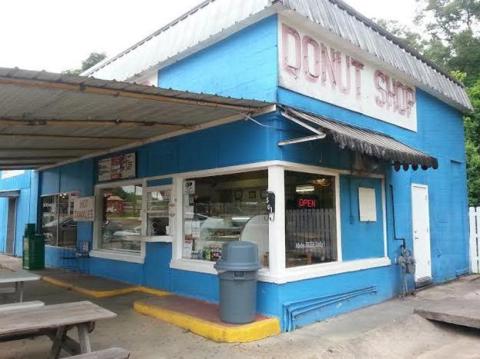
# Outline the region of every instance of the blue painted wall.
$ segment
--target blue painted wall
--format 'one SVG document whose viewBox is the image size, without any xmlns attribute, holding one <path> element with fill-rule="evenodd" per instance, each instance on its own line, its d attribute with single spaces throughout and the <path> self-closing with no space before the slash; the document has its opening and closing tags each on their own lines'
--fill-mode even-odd
<svg viewBox="0 0 480 359">
<path fill-rule="evenodd" d="M 277 75 L 278 71 L 277 64 L 277 16 L 271 16 L 216 44 L 177 63 L 161 70 L 158 77 L 160 87 L 222 95 L 240 98 L 256 99 L 274 102 L 276 98 Z"/>
<path fill-rule="evenodd" d="M 23 250 L 23 236 L 26 223 L 36 223 L 38 187 L 38 173 L 34 171 L 25 171 L 25 173 L 17 176 L 4 179 L 0 179 L 0 191 L 20 191 L 17 201 L 14 256 L 22 256 Z M 0 198 L 0 252 L 5 252 L 6 248 L 7 225 L 8 215 L 8 198 Z"/>
<path fill-rule="evenodd" d="M 275 17 L 270 17 L 209 48 L 159 71 L 159 86 L 177 89 L 272 101 L 329 117 L 347 123 L 382 132 L 438 158 L 440 165 L 439 170 L 396 172 L 389 167 L 381 167 L 379 172 L 385 175 L 387 226 L 387 254 L 395 262 L 400 242 L 394 238 L 405 238 L 409 247 L 412 248 L 411 183 L 428 184 L 430 193 L 430 206 L 433 278 L 436 283 L 454 278 L 468 268 L 466 180 L 463 123 L 459 112 L 424 92 L 417 89 L 418 133 L 414 132 L 277 87 L 278 68 L 277 61 L 277 23 Z M 281 160 L 346 170 L 350 170 L 353 156 L 351 152 L 340 149 L 330 141 L 319 141 L 280 148 L 276 145 L 279 140 L 305 135 L 305 131 L 285 121 L 277 113 L 258 118 L 266 127 L 249 122 L 241 121 L 143 146 L 137 149 L 139 178 L 271 160 Z M 379 302 L 395 295 L 399 289 L 399 268 L 395 265 L 385 267 L 283 284 L 260 283 L 258 289 L 258 308 L 260 312 L 283 317 L 283 304 L 295 301 L 345 294 L 358 289 L 374 287 L 376 292 L 340 302 L 317 311 L 312 311 L 298 318 L 298 326 L 363 306 Z M 383 256 L 383 215 L 381 203 L 381 180 L 342 175 L 340 179 L 342 246 L 342 253 L 345 261 Z M 94 274 L 171 291 L 212 301 L 218 301 L 218 281 L 216 276 L 170 269 L 171 245 L 152 243 L 147 245 L 145 265 L 91 258 L 89 271 Z M 54 193 L 70 190 L 78 190 L 86 196 L 94 192 L 96 160 L 90 160 L 42 173 L 42 194 Z M 377 198 L 377 223 L 359 223 L 358 218 L 358 186 L 374 187 Z M 83 238 L 92 238 L 92 227 L 87 225 L 79 234 Z"/>
<path fill-rule="evenodd" d="M 404 171 L 396 172 L 391 168 L 387 168 L 387 204 L 390 208 L 388 212 L 392 214 L 390 186 L 393 186 L 397 229 L 397 237 L 405 238 L 412 249 L 412 218 L 411 187 L 412 183 L 425 184 L 429 186 L 432 263 L 433 278 L 436 283 L 452 279 L 468 270 L 468 231 L 466 169 L 463 122 L 462 115 L 456 110 L 426 93 L 417 89 L 418 132 L 416 133 L 360 114 L 309 98 L 279 87 L 278 98 L 281 103 L 347 123 L 378 131 L 392 136 L 404 143 L 426 152 L 439 160 L 439 169 L 424 171 Z M 390 241 L 389 254 L 394 259 L 398 249 L 398 243 Z M 393 223 L 390 216 L 387 221 L 389 238 L 393 239 Z M 287 152 L 282 158 L 291 158 Z M 309 152 L 305 153 L 309 158 Z"/>
<path fill-rule="evenodd" d="M 377 257 L 384 257 L 384 240 L 382 192 L 382 181 L 379 179 L 352 177 L 353 176 L 341 176 L 340 180 L 341 192 L 341 202 L 342 216 L 341 220 L 342 226 L 342 258 L 344 261 Z M 377 220 L 374 222 L 360 222 L 359 217 L 359 187 L 373 188 L 375 191 Z"/>
</svg>

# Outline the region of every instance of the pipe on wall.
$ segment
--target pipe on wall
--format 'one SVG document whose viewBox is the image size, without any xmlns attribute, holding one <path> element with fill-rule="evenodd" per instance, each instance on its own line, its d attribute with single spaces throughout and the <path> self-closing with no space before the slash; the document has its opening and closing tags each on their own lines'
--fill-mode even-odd
<svg viewBox="0 0 480 359">
<path fill-rule="evenodd" d="M 364 295 L 377 293 L 376 286 L 368 287 L 334 295 L 315 298 L 299 301 L 287 303 L 283 305 L 284 310 L 283 321 L 283 326 L 286 331 L 292 331 L 296 329 L 296 321 L 302 316 L 317 310 L 320 310 L 326 307 Z"/>
</svg>

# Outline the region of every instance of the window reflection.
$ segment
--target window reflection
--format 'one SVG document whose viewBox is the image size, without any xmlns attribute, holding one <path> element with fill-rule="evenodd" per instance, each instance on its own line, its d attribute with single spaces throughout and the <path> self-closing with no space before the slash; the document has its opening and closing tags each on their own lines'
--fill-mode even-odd
<svg viewBox="0 0 480 359">
<path fill-rule="evenodd" d="M 75 247 L 77 234 L 77 224 L 73 220 L 73 201 L 77 194 L 75 193 L 62 193 L 43 197 L 41 198 L 42 205 L 41 215 L 42 223 L 42 232 L 45 237 L 45 243 L 49 245 L 63 247 Z"/>
<path fill-rule="evenodd" d="M 286 216 L 285 221 L 286 237 L 286 266 L 291 267 L 336 261 L 337 255 L 336 220 L 335 195 L 335 177 L 286 171 L 285 176 Z"/>
<path fill-rule="evenodd" d="M 128 185 L 102 189 L 101 194 L 103 201 L 102 211 L 101 244 L 101 248 L 110 250 L 129 251 L 139 252 L 141 248 L 141 233 L 142 185 Z"/>
<path fill-rule="evenodd" d="M 266 213 L 266 193 L 268 182 L 268 175 L 266 170 L 246 173 L 190 179 L 185 181 L 184 190 L 184 229 L 183 258 L 215 261 L 220 258 L 222 245 L 228 241 L 243 240 L 254 242 L 258 245 L 260 261 L 264 266 L 268 266 L 268 217 Z"/>
</svg>

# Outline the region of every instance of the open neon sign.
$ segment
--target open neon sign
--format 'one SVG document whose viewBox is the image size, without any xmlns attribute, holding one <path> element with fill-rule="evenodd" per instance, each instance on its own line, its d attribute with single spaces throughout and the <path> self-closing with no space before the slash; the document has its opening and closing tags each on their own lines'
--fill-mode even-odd
<svg viewBox="0 0 480 359">
<path fill-rule="evenodd" d="M 317 208 L 317 200 L 313 198 L 301 198 L 297 200 L 297 207 L 300 208 L 306 208 L 313 209 Z"/>
</svg>

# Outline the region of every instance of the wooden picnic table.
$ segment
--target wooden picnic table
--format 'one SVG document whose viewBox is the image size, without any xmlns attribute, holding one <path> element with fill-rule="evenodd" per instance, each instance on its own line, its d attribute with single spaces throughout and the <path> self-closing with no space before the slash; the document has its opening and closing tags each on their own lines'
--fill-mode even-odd
<svg viewBox="0 0 480 359">
<path fill-rule="evenodd" d="M 23 302 L 24 286 L 24 282 L 40 280 L 38 279 L 42 278 L 38 275 L 25 270 L 14 270 L 4 267 L 0 267 L 0 284 L 15 284 L 15 292 L 19 297 L 19 302 Z"/>
<path fill-rule="evenodd" d="M 72 355 L 82 354 L 91 352 L 91 348 L 89 334 L 94 331 L 96 321 L 106 319 L 115 318 L 116 314 L 93 303 L 86 301 L 79 302 L 50 305 L 37 308 L 0 313 L 0 342 L 4 342 L 29 338 L 44 335 L 48 336 L 53 342 L 49 357 L 51 359 L 57 359 L 62 349 Z M 77 341 L 68 336 L 68 331 L 73 328 L 77 328 L 79 340 Z"/>
</svg>

